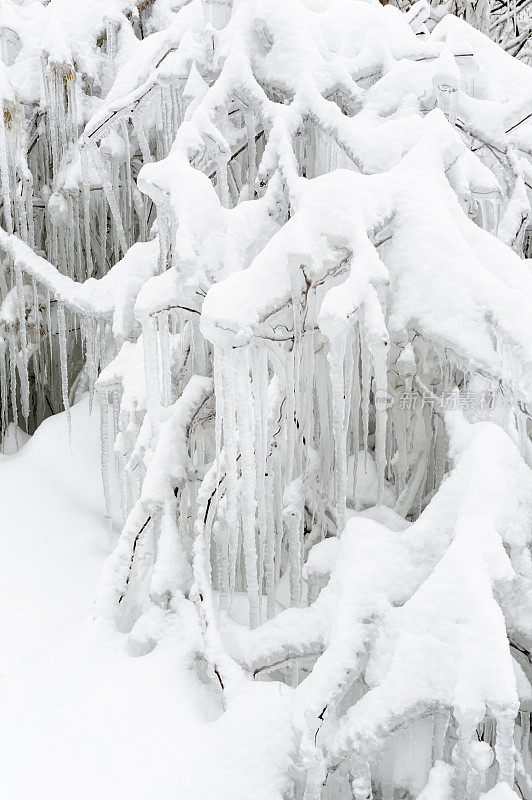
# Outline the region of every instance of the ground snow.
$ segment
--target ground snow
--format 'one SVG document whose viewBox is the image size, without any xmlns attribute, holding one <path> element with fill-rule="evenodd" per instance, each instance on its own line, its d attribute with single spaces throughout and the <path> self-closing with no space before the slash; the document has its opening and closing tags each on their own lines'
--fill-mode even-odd
<svg viewBox="0 0 532 800">
<path fill-rule="evenodd" d="M 3 645 L 0 651 L 0 796 L 5 800 L 164 800 L 188 799 L 275 800 L 280 797 L 280 780 L 290 748 L 291 690 L 277 684 L 255 683 L 248 686 L 223 716 L 219 696 L 195 677 L 184 663 L 185 646 L 175 625 L 151 653 L 138 659 L 127 654 L 126 636 L 93 618 L 94 591 L 109 547 L 99 472 L 99 439 L 97 414 L 89 418 L 87 398 L 72 408 L 72 455 L 64 413 L 46 421 L 17 455 L 0 457 L 0 496 L 4 521 L 0 565 L 0 635 Z M 261 734 L 266 726 L 271 733 L 266 742 Z"/>
</svg>

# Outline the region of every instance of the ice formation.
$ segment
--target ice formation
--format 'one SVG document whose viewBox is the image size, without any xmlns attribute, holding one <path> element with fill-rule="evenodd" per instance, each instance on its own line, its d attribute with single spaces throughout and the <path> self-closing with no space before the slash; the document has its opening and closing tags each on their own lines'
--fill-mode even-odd
<svg viewBox="0 0 532 800">
<path fill-rule="evenodd" d="M 531 476 L 532 346 L 529 197 L 532 181 L 532 72 L 482 33 L 450 14 L 435 23 L 434 9 L 421 0 L 406 10 L 355 0 L 129 0 L 3 1 L 0 10 L 1 68 L 0 169 L 1 186 L 0 367 L 2 432 L 28 431 L 87 391 L 100 414 L 102 474 L 108 515 L 123 526 L 102 575 L 97 612 L 127 633 L 131 653 L 140 656 L 156 647 L 167 617 L 194 614 L 201 633 L 191 650 L 191 665 L 218 685 L 227 709 L 261 680 L 287 684 L 283 702 L 292 708 L 293 750 L 274 797 L 315 799 L 416 797 L 434 800 L 532 797 L 528 750 L 532 703 L 528 677 L 532 641 Z M 111 470 L 116 470 L 119 499 L 111 491 Z"/>
</svg>

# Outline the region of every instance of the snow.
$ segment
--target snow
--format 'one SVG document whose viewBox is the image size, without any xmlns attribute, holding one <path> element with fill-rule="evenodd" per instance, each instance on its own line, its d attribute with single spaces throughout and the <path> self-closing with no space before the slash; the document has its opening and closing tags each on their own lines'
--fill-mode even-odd
<svg viewBox="0 0 532 800">
<path fill-rule="evenodd" d="M 128 654 L 127 637 L 104 621 L 94 621 L 94 592 L 108 547 L 102 492 L 93 490 L 99 483 L 98 419 L 88 415 L 88 398 L 72 407 L 72 453 L 63 414 L 47 420 L 17 454 L 0 457 L 0 491 L 3 513 L 3 553 L 0 586 L 2 608 L 9 609 L 0 622 L 2 645 L 0 672 L 2 702 L 0 783 L 3 795 L 20 799 L 70 797 L 82 800 L 97 797 L 121 800 L 142 800 L 153 794 L 164 800 L 180 794 L 202 800 L 228 796 L 238 800 L 280 800 L 283 777 L 290 748 L 290 689 L 274 684 L 252 684 L 222 718 L 220 697 L 196 676 L 194 643 L 202 640 L 198 629 L 191 641 L 182 631 L 198 625 L 191 610 L 184 609 L 182 623 L 166 615 L 157 649 L 139 659 Z M 24 505 L 19 504 L 20 484 L 28 487 Z M 260 734 L 266 725 L 273 732 L 267 741 Z M 239 757 L 244 747 L 247 753 L 245 762 Z"/>
<path fill-rule="evenodd" d="M 451 783 L 452 771 L 449 765 L 441 761 L 437 761 L 433 768 L 431 769 L 426 787 L 423 790 L 418 796 L 418 800 L 450 800 L 452 793 Z"/>
<path fill-rule="evenodd" d="M 532 402 L 532 276 L 528 264 L 530 72 L 482 34 L 421 0 L 408 10 L 357 0 L 132 1 L 4 0 L 0 114 L 0 251 L 0 426 L 6 530 L 6 613 L 2 780 L 8 795 L 255 800 L 422 797 L 478 799 L 527 787 L 530 686 L 523 667 L 532 641 L 532 449 L 528 440 Z M 487 31 L 487 0 L 463 12 Z"/>
<path fill-rule="evenodd" d="M 44 258 L 36 254 L 16 236 L 8 237 L 4 231 L 0 231 L 0 241 L 2 248 L 14 258 L 23 267 L 25 272 L 45 287 L 52 291 L 58 300 L 62 300 L 72 308 L 92 317 L 112 318 L 116 309 L 115 332 L 118 339 L 129 338 L 136 324 L 133 314 L 134 303 L 141 287 L 156 269 L 158 246 L 157 242 L 138 243 L 101 279 L 90 278 L 81 284 L 64 275 L 59 275 L 56 268 Z"/>
<path fill-rule="evenodd" d="M 212 379 L 193 376 L 183 393 L 173 406 L 167 407 L 164 412 L 164 420 L 161 425 L 160 437 L 148 466 L 142 493 L 142 499 L 147 508 L 154 508 L 174 493 L 174 487 L 183 486 L 187 479 L 188 462 L 187 445 L 187 437 L 193 418 L 212 394 L 213 387 Z"/>
<path fill-rule="evenodd" d="M 0 491 L 4 520 L 2 575 L 3 607 L 11 610 L 2 616 L 2 674 L 4 678 L 28 663 L 38 663 L 48 652 L 66 643 L 76 632 L 80 622 L 90 617 L 94 590 L 107 544 L 101 513 L 103 499 L 99 486 L 98 422 L 96 418 L 88 419 L 87 400 L 73 408 L 72 455 L 64 415 L 45 421 L 34 436 L 16 454 L 0 456 Z M 27 487 L 26 502 L 20 503 L 20 486 Z"/>
<path fill-rule="evenodd" d="M 483 800 L 514 800 L 518 796 L 507 784 L 500 782 L 489 791 L 481 796 Z"/>
</svg>

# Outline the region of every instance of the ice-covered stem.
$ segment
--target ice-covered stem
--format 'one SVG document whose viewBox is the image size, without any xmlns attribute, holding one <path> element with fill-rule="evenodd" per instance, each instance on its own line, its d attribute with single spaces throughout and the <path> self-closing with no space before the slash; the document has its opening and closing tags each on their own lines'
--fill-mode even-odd
<svg viewBox="0 0 532 800">
<path fill-rule="evenodd" d="M 153 517 L 147 512 L 142 502 L 138 500 L 129 514 L 116 545 L 105 563 L 97 596 L 96 606 L 98 612 L 102 617 L 115 621 L 118 609 L 124 598 L 129 586 L 137 548 Z"/>
<path fill-rule="evenodd" d="M 218 482 L 218 473 L 217 464 L 213 463 L 204 478 L 198 493 L 197 504 L 198 513 L 194 528 L 194 546 L 193 569 L 194 580 L 190 595 L 195 599 L 203 622 L 205 645 L 205 656 L 215 675 L 226 701 L 230 701 L 232 694 L 237 691 L 245 679 L 242 669 L 228 654 L 222 643 L 217 622 L 212 589 L 210 555 L 210 540 L 207 524 L 207 520 L 210 502 Z"/>
</svg>

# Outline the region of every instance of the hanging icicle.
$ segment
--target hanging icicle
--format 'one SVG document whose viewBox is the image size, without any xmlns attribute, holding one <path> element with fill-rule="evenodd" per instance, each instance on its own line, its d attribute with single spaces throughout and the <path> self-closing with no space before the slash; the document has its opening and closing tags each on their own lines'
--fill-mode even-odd
<svg viewBox="0 0 532 800">
<path fill-rule="evenodd" d="M 63 406 L 66 413 L 69 437 L 71 437 L 71 419 L 69 401 L 68 367 L 67 344 L 67 337 L 66 328 L 65 311 L 63 302 L 58 300 L 57 303 L 57 320 L 59 344 L 61 387 Z"/>
<path fill-rule="evenodd" d="M 257 551 L 255 530 L 256 520 L 256 478 L 253 429 L 254 425 L 254 412 L 249 373 L 249 350 L 247 346 L 232 352 L 233 378 L 235 382 L 237 407 L 237 418 L 241 456 L 242 532 L 247 589 L 249 604 L 250 627 L 256 627 L 260 621 Z"/>
</svg>

